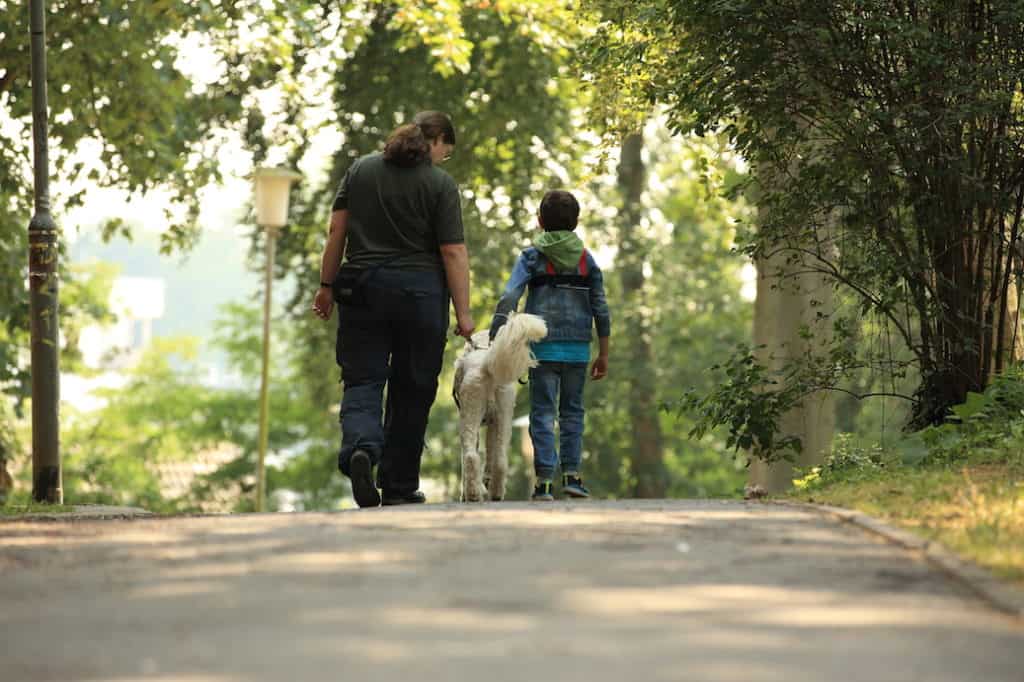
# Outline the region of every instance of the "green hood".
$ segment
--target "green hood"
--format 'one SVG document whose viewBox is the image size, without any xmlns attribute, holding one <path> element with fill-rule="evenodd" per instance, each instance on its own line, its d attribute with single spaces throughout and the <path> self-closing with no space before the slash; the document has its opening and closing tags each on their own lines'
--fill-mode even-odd
<svg viewBox="0 0 1024 682">
<path fill-rule="evenodd" d="M 557 271 L 576 270 L 584 249 L 582 241 L 574 232 L 566 230 L 543 232 L 534 242 L 534 246 L 549 259 Z"/>
</svg>

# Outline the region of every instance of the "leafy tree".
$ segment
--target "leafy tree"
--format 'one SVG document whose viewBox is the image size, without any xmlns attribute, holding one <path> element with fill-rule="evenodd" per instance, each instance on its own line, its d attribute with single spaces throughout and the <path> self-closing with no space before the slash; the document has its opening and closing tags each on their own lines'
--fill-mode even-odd
<svg viewBox="0 0 1024 682">
<path fill-rule="evenodd" d="M 516 253 L 536 224 L 531 213 L 545 187 L 564 185 L 577 163 L 572 117 L 577 83 L 568 75 L 568 43 L 577 28 L 561 2 L 496 3 L 464 2 L 428 10 L 409 3 L 375 3 L 363 32 L 350 50 L 329 65 L 336 120 L 344 141 L 332 157 L 326 184 L 295 194 L 295 220 L 281 234 L 277 256 L 277 277 L 294 278 L 296 295 L 289 305 L 291 322 L 306 341 L 298 350 L 312 404 L 329 405 L 340 399 L 338 375 L 324 367 L 333 367 L 335 326 L 312 318 L 308 306 L 318 278 L 319 261 L 331 199 L 338 182 L 355 157 L 380 149 L 387 132 L 419 110 L 435 108 L 451 114 L 459 139 L 454 158 L 445 165 L 463 188 L 463 211 L 473 270 L 473 307 L 480 325 L 486 323 Z M 439 456 L 444 443 L 453 443 L 454 413 L 440 403 L 432 414 L 426 472 L 450 479 L 457 473 L 457 456 Z M 456 31 L 421 31 L 421 39 L 409 39 L 410 26 L 431 26 L 444 15 L 445 26 L 457 26 Z M 301 158 L 308 149 L 285 144 L 293 158 Z M 262 248 L 261 235 L 254 236 L 254 253 Z"/>
<path fill-rule="evenodd" d="M 394 44 L 405 44 L 395 21 L 403 9 L 381 7 L 353 52 L 336 65 L 336 105 L 344 142 L 334 159 L 325 189 L 298 197 L 301 217 L 282 235 L 277 274 L 297 278 L 297 297 L 291 304 L 294 324 L 308 341 L 300 350 L 313 405 L 337 401 L 339 389 L 335 376 L 322 370 L 333 356 L 334 328 L 313 320 L 308 310 L 309 284 L 315 282 L 326 214 L 334 186 L 354 157 L 378 148 L 387 131 L 419 109 L 438 108 L 453 114 L 460 141 L 449 168 L 464 189 L 464 208 L 473 267 L 474 309 L 485 324 L 516 254 L 536 227 L 530 211 L 546 187 L 569 185 L 592 211 L 587 228 L 617 245 L 618 232 L 604 223 L 608 210 L 617 205 L 614 186 L 601 186 L 589 197 L 577 178 L 586 177 L 578 161 L 593 151 L 580 134 L 579 108 L 587 102 L 571 72 L 565 43 L 578 35 L 558 3 L 542 3 L 550 10 L 544 16 L 478 3 L 460 5 L 458 42 L 451 50 L 466 57 L 465 67 L 447 68 L 435 48 L 423 43 L 395 52 Z M 630 408 L 632 386 L 644 386 L 629 369 L 622 371 L 621 393 L 607 393 L 595 384 L 594 441 L 603 444 L 591 452 L 603 490 L 613 495 L 664 494 L 668 480 L 662 453 L 670 447 L 668 467 L 677 477 L 666 488 L 677 494 L 705 494 L 735 491 L 739 478 L 721 444 L 686 447 L 675 436 L 664 442 L 655 441 L 652 460 L 659 468 L 648 472 L 622 434 L 630 434 L 637 419 L 648 419 L 640 430 L 675 426 L 669 415 L 658 415 L 657 392 L 646 391 L 647 403 Z M 450 378 L 445 375 L 431 419 L 424 473 L 445 480 L 453 491 L 458 474 L 454 407 L 445 399 Z M 708 279 L 732 290 L 736 314 L 727 318 L 720 333 L 732 338 L 749 307 L 735 300 L 736 276 L 723 278 L 708 261 L 703 263 Z M 703 187 L 719 171 L 708 149 L 695 154 L 693 170 L 684 177 Z M 636 242 L 643 250 L 631 272 L 642 273 L 654 262 L 687 262 L 676 250 L 664 250 L 665 261 L 648 253 L 653 244 L 638 235 Z M 708 229 L 731 235 L 727 204 L 714 201 L 713 217 L 703 217 Z M 525 496 L 527 477 L 515 457 L 511 496 Z M 644 320 L 683 322 L 653 306 L 640 311 Z M 651 283 L 672 281 L 658 276 L 639 287 L 650 302 L 660 295 Z M 649 372 L 653 352 L 649 350 L 634 364 L 637 372 Z M 684 356 L 667 354 L 656 361 L 665 368 L 684 362 Z M 652 207 L 637 197 L 637 220 Z M 643 487 L 638 486 L 638 470 L 651 475 Z M 663 175 L 674 174 L 671 158 L 662 170 Z M 618 327 L 628 340 L 629 318 Z M 679 334 L 667 323 L 665 339 Z M 621 421 L 622 411 L 634 413 L 632 420 Z M 523 394 L 517 414 L 528 410 Z M 703 385 L 707 379 L 697 373 L 695 382 Z M 702 209 L 689 207 L 690 212 L 704 216 Z M 679 246 L 692 244 L 680 236 Z M 683 210 L 662 196 L 659 200 Z"/>
<path fill-rule="evenodd" d="M 634 91 L 668 106 L 674 127 L 680 130 L 722 130 L 757 170 L 759 225 L 746 249 L 751 255 L 778 255 L 786 263 L 824 275 L 857 299 L 859 313 L 878 316 L 909 350 L 921 383 L 914 396 L 913 425 L 938 422 L 971 391 L 977 391 L 1018 352 L 1019 246 L 1024 187 L 1022 140 L 1022 44 L 1024 9 L 1013 0 L 934 2 L 696 2 L 678 0 L 671 2 L 590 2 L 604 14 L 601 28 L 591 46 L 591 59 L 613 71 L 638 70 Z"/>
<path fill-rule="evenodd" d="M 440 3 L 226 3 L 222 17 L 205 14 L 206 3 L 158 2 L 128 16 L 119 2 L 67 3 L 51 19 L 51 47 L 73 30 L 63 19 L 78 18 L 97 40 L 106 15 L 150 31 L 122 36 L 128 57 L 107 55 L 118 68 L 93 76 L 116 91 L 68 91 L 60 110 L 87 122 L 60 132 L 61 176 L 93 170 L 65 152 L 97 137 L 113 170 L 94 179 L 99 184 L 146 191 L 170 182 L 174 196 L 195 207 L 197 189 L 215 175 L 213 146 L 234 131 L 241 135 L 256 164 L 285 157 L 291 165 L 322 152 L 310 142 L 319 126 L 336 127 L 343 140 L 331 156 L 327 177 L 295 190 L 293 221 L 280 238 L 275 274 L 298 285 L 285 318 L 275 322 L 269 488 L 297 491 L 303 508 L 334 508 L 348 487 L 336 470 L 338 377 L 333 368 L 334 325 L 315 321 L 308 311 L 331 194 L 353 157 L 377 149 L 387 131 L 419 109 L 436 108 L 452 113 L 460 138 L 455 157 L 447 166 L 462 186 L 474 281 L 474 312 L 484 325 L 517 253 L 536 227 L 532 212 L 546 187 L 567 186 L 582 196 L 592 248 L 615 248 L 621 240 L 612 219 L 615 182 L 585 184 L 584 159 L 596 151 L 581 130 L 589 96 L 572 70 L 572 46 L 581 33 L 580 17 L 557 1 Z M 644 275 L 640 288 L 649 354 L 639 361 L 651 387 L 643 414 L 665 434 L 657 452 L 670 495 L 722 494 L 736 491 L 741 477 L 719 438 L 691 444 L 671 414 L 655 410 L 680 385 L 708 386 L 707 366 L 719 345 L 742 338 L 750 307 L 736 296 L 738 261 L 725 258 L 745 205 L 716 196 L 720 188 L 740 181 L 727 148 L 715 139 L 672 141 L 659 134 L 645 152 L 647 172 L 657 179 L 637 196 L 636 238 L 642 249 L 632 268 Z M 191 341 L 166 341 L 152 352 L 98 415 L 75 415 L 65 439 L 68 498 L 138 503 L 156 509 L 191 509 L 208 496 L 245 486 L 254 469 L 259 312 L 238 306 L 228 311 L 217 340 L 244 381 L 241 390 L 204 387 Z M 635 382 L 623 355 L 610 380 L 591 386 L 587 464 L 601 490 L 613 496 L 634 494 L 639 484 L 630 443 L 630 386 Z M 153 460 L 182 457 L 225 441 L 239 446 L 238 459 L 201 481 L 185 500 L 166 500 L 154 486 Z M 456 417 L 445 377 L 431 421 L 424 472 L 457 489 Z M 177 68 L 177 55 L 201 33 L 213 56 L 208 77 L 193 77 Z M 60 53 L 72 85 L 84 81 L 88 55 L 79 55 L 79 40 Z M 195 226 L 187 212 L 164 239 L 165 248 L 189 244 Z M 607 279 L 613 305 L 624 311 L 627 301 L 617 258 Z M 15 291 L 24 279 L 21 251 L 11 248 L 12 268 L 0 275 Z M 527 478 L 520 458 L 514 457 L 513 494 L 525 495 Z M 133 113 L 118 80 L 144 89 Z M 278 112 L 255 106 L 252 94 L 278 96 Z M 315 120 L 322 94 L 330 98 L 331 115 Z M 262 235 L 254 232 L 252 254 L 261 255 Z M 101 115 L 122 123 L 89 127 Z M 149 139 L 172 146 L 146 153 Z M 25 227 L 14 222 L 7 231 L 20 239 Z M 256 41 L 240 26 L 247 22 L 261 37 Z M 82 300 L 101 301 L 86 287 Z M 25 121 L 25 101 L 13 118 Z M 0 97 L 13 97 L 13 90 L 0 87 Z M 96 113 L 92 103 L 110 98 Z M 517 413 L 526 412 L 524 390 Z"/>
<path fill-rule="evenodd" d="M 129 376 L 125 386 L 96 391 L 99 398 L 107 400 L 107 405 L 96 413 L 77 415 L 69 412 L 64 435 L 64 482 L 66 499 L 78 502 L 93 502 L 137 505 L 155 511 L 169 511 L 175 507 L 161 495 L 156 467 L 159 462 L 190 457 L 194 449 L 215 444 L 212 437 L 196 438 L 196 433 L 204 431 L 211 418 L 212 396 L 204 390 L 198 380 L 200 370 L 193 362 L 198 345 L 195 340 L 161 340 L 156 341 Z"/>
<path fill-rule="evenodd" d="M 261 351 L 260 308 L 232 303 L 225 307 L 212 345 L 224 352 L 240 384 L 237 388 L 216 388 L 205 385 L 204 370 L 197 361 L 200 342 L 192 337 L 157 338 L 127 375 L 124 385 L 95 391 L 107 403 L 95 412 L 68 415 L 64 440 L 64 471 L 66 494 L 68 500 L 138 505 L 157 512 L 197 510 L 212 499 L 234 499 L 236 510 L 253 510 L 257 443 L 257 401 Z M 329 441 L 328 408 L 308 404 L 286 349 L 297 344 L 286 328 L 275 333 L 271 376 L 268 493 L 284 488 L 297 493 L 296 505 L 303 508 L 335 508 L 348 487 L 336 472 L 332 454 L 323 444 Z M 159 464 L 171 462 L 191 462 L 200 452 L 215 450 L 226 445 L 238 449 L 234 459 L 216 471 L 199 477 L 185 496 L 170 499 L 160 487 Z"/>
<path fill-rule="evenodd" d="M 288 57 L 280 42 L 247 40 L 249 26 L 265 15 L 267 3 L 256 0 L 232 0 L 214 4 L 181 0 L 157 0 L 141 3 L 118 0 L 53 0 L 48 3 L 47 34 L 52 175 L 62 181 L 53 188 L 55 217 L 88 199 L 88 187 L 116 188 L 136 193 L 164 190 L 176 208 L 169 214 L 170 226 L 163 236 L 164 250 L 191 244 L 197 232 L 198 189 L 219 177 L 216 154 L 219 132 L 244 124 L 250 113 L 244 94 L 271 82 Z M 32 212 L 29 17 L 26 4 L 0 0 L 0 297 L 0 390 L 21 399 L 28 395 L 28 375 L 18 351 L 28 345 L 28 308 L 24 285 L 27 278 L 27 226 Z M 185 59 L 196 51 L 208 55 L 214 66 L 195 75 Z M 75 297 L 62 293 L 61 312 L 75 315 Z M 111 216 L 105 232 L 127 231 L 117 216 Z M 61 278 L 73 282 L 74 272 L 64 268 Z"/>
<path fill-rule="evenodd" d="M 641 236 L 644 213 L 643 196 L 647 183 L 647 172 L 644 161 L 644 138 L 642 132 L 632 132 L 623 139 L 617 171 L 620 209 L 616 221 L 618 236 L 617 270 L 621 282 L 622 304 L 619 309 L 623 327 L 628 331 L 617 345 L 624 346 L 623 361 L 633 380 L 630 384 L 628 398 L 632 437 L 630 442 L 632 473 L 636 480 L 635 494 L 639 497 L 663 497 L 668 484 L 663 458 L 663 440 L 656 399 L 650 390 L 656 369 L 650 322 L 650 299 L 646 284 L 651 247 L 650 241 Z"/>
<path fill-rule="evenodd" d="M 647 417 L 657 420 L 662 442 L 662 481 L 650 482 L 664 487 L 660 494 L 688 496 L 731 495 L 742 486 L 742 462 L 737 462 L 726 442 L 714 435 L 699 441 L 687 437 L 694 424 L 689 416 L 658 410 L 659 405 L 674 402 L 681 386 L 709 392 L 719 379 L 709 371 L 722 349 L 736 344 L 748 337 L 752 304 L 740 296 L 743 258 L 732 252 L 738 222 L 750 218 L 751 208 L 742 200 L 729 200 L 722 193 L 743 181 L 740 161 L 721 139 L 672 136 L 665 127 L 652 123 L 645 132 L 644 158 L 648 177 L 636 210 L 640 217 L 630 227 L 633 253 L 616 252 L 611 269 L 619 277 L 605 277 L 614 323 L 611 371 L 607 380 L 589 386 L 587 470 L 596 473 L 595 488 L 626 498 L 640 493 L 638 473 L 644 469 L 635 460 L 636 393 L 642 390 L 650 407 Z M 628 269 L 621 259 L 637 258 L 637 248 L 644 255 L 631 265 L 642 272 L 640 291 L 626 292 Z M 648 359 L 639 359 L 629 350 L 641 328 L 635 322 L 642 316 Z M 611 244 L 623 244 L 621 216 L 608 218 L 607 230 Z M 610 195 L 601 187 L 591 189 L 600 199 Z"/>
</svg>

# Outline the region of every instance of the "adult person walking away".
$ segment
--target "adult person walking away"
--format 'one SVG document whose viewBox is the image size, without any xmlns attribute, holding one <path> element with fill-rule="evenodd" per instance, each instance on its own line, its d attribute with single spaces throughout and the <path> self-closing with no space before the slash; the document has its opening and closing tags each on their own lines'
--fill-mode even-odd
<svg viewBox="0 0 1024 682">
<path fill-rule="evenodd" d="M 419 472 L 429 411 L 435 399 L 449 321 L 449 297 L 454 302 L 458 334 L 469 339 L 475 328 L 469 312 L 469 263 L 464 238 L 458 187 L 450 175 L 438 167 L 455 149 L 455 132 L 449 117 L 433 111 L 417 113 L 412 123 L 398 127 L 388 138 L 383 152 L 357 158 L 341 181 L 332 208 L 328 239 L 322 255 L 320 285 L 312 305 L 315 314 L 326 321 L 333 310 L 332 284 L 340 302 L 336 354 L 344 384 L 340 416 L 342 438 L 338 468 L 351 479 L 353 495 L 359 507 L 425 502 L 425 496 L 419 490 Z M 386 385 L 388 395 L 382 422 L 382 401 Z"/>
</svg>

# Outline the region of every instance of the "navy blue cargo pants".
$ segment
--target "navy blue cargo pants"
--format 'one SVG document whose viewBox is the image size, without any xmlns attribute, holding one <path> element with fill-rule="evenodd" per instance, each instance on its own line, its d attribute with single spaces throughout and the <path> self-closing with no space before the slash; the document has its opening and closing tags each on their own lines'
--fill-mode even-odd
<svg viewBox="0 0 1024 682">
<path fill-rule="evenodd" d="M 344 385 L 340 411 L 341 445 L 338 460 L 339 469 L 348 477 L 352 454 L 358 449 L 365 451 L 377 467 L 377 482 L 386 494 L 403 495 L 419 489 L 420 465 L 429 413 L 435 398 L 441 369 L 449 319 L 449 296 L 443 273 L 405 271 L 383 268 L 375 272 L 368 286 L 366 306 L 340 305 L 336 353 Z"/>
</svg>

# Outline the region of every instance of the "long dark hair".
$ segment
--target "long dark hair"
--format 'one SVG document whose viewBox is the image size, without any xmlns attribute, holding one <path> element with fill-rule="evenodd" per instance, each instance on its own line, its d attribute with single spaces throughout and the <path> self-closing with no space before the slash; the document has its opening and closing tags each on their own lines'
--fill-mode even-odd
<svg viewBox="0 0 1024 682">
<path fill-rule="evenodd" d="M 434 140 L 440 137 L 445 144 L 456 145 L 455 131 L 452 123 L 449 117 L 444 113 L 437 111 L 424 111 L 415 115 L 413 121 L 423 132 L 427 140 Z"/>
<path fill-rule="evenodd" d="M 446 144 L 455 144 L 455 134 L 453 126 L 447 115 L 434 111 L 419 112 L 414 118 L 413 123 L 403 124 L 393 131 L 387 140 L 383 154 L 385 161 L 404 167 L 412 167 L 430 160 L 430 143 L 439 138 Z"/>
<path fill-rule="evenodd" d="M 385 145 L 383 156 L 386 161 L 402 167 L 410 167 L 418 165 L 430 159 L 430 148 L 426 138 L 420 127 L 415 124 L 409 123 L 398 127 L 389 137 Z"/>
</svg>

